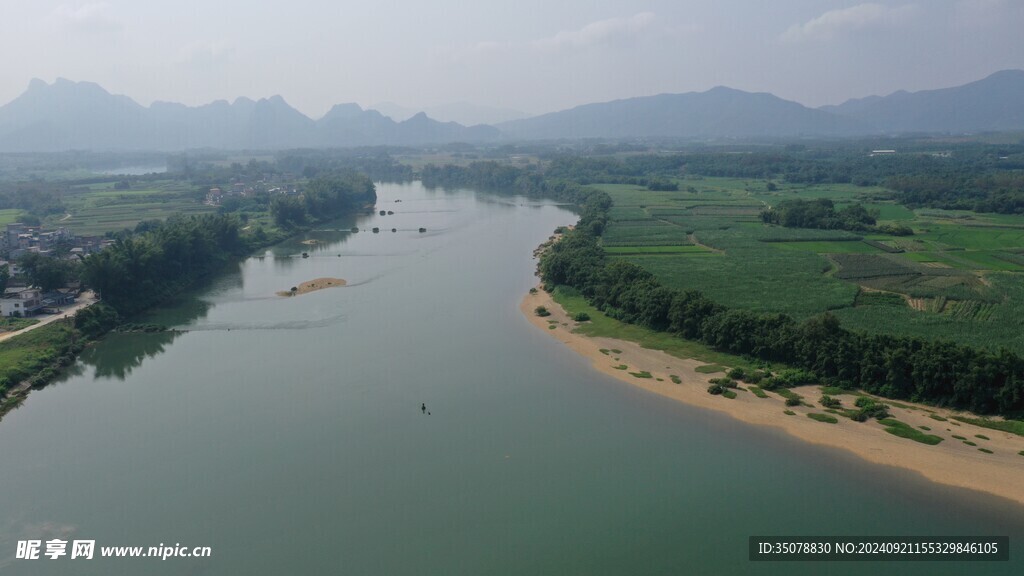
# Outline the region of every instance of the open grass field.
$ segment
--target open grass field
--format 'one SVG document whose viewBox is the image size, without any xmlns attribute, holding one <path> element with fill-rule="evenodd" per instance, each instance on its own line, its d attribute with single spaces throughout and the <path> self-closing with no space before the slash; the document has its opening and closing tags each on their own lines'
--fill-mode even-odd
<svg viewBox="0 0 1024 576">
<path fill-rule="evenodd" d="M 786 314 L 802 319 L 830 310 L 850 329 L 951 340 L 994 349 L 1004 347 L 1024 353 L 1024 332 L 1018 328 L 1024 317 L 1024 216 L 923 209 L 914 211 L 884 199 L 884 190 L 847 185 L 795 186 L 775 182 L 777 189 L 769 192 L 764 180 L 721 178 L 679 179 L 679 192 L 654 192 L 631 185 L 597 185 L 612 196 L 614 205 L 603 243 L 608 254 L 641 265 L 672 288 L 700 290 L 723 305 Z M 830 198 L 840 207 L 859 202 L 878 212 L 879 223 L 894 222 L 914 229 L 913 236 L 786 228 L 761 224 L 758 214 L 763 207 L 788 199 Z"/>
</svg>

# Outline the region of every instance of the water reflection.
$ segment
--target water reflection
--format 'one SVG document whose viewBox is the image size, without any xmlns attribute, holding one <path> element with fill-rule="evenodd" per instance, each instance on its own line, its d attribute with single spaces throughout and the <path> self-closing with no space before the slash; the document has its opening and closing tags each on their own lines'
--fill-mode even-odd
<svg viewBox="0 0 1024 576">
<path fill-rule="evenodd" d="M 152 358 L 164 352 L 166 347 L 181 334 L 175 331 L 151 333 L 117 333 L 109 335 L 105 338 L 104 345 L 91 348 L 80 356 L 83 364 L 94 368 L 94 377 L 99 378 L 114 378 L 124 380 L 148 358 Z"/>
<path fill-rule="evenodd" d="M 146 332 L 112 333 L 105 336 L 101 344 L 89 348 L 81 354 L 79 363 L 76 367 L 83 365 L 93 367 L 95 377 L 123 380 L 143 363 L 145 359 L 154 357 L 164 352 L 167 346 L 183 333 L 179 331 L 170 330 L 161 332 Z M 185 325 L 207 316 L 214 305 L 210 302 L 200 299 L 194 294 L 189 294 L 163 306 L 152 309 L 136 318 L 135 324 L 154 324 L 168 326 Z M 231 273 L 217 279 L 216 288 L 242 286 L 241 273 Z"/>
</svg>

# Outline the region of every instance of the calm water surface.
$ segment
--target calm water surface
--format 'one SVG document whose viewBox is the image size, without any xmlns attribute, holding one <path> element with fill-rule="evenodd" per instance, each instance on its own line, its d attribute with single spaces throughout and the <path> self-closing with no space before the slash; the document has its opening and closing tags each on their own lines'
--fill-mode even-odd
<svg viewBox="0 0 1024 576">
<path fill-rule="evenodd" d="M 38 392 L 0 424 L 0 573 L 7 575 L 92 574 L 282 575 L 299 574 L 401 575 L 406 574 L 1019 574 L 1024 572 L 1024 509 L 999 500 L 925 483 L 914 475 L 878 466 L 647 394 L 589 370 L 587 362 L 528 324 L 517 309 L 521 297 L 534 282 L 531 252 L 557 226 L 576 220 L 566 209 L 529 200 L 380 184 L 378 207 L 396 212 L 337 222 L 246 260 L 195 297 L 153 314 L 153 320 L 176 325 L 182 333 L 111 336 L 85 354 L 65 380 Z M 748 535 L 1010 535 L 1010 563 L 754 564 L 747 562 Z M 18 539 L 95 539 L 98 546 L 211 546 L 212 558 L 13 560 Z M 283 300 L 273 293 L 321 276 L 344 277 L 351 285 Z"/>
</svg>

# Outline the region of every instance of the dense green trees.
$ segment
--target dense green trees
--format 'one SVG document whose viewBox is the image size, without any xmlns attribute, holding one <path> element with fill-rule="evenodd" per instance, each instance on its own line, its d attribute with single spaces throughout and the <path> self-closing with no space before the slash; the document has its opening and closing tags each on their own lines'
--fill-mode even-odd
<svg viewBox="0 0 1024 576">
<path fill-rule="evenodd" d="M 825 198 L 811 200 L 786 200 L 761 212 L 761 219 L 766 223 L 779 224 L 786 227 L 823 229 L 838 229 L 854 231 L 863 231 L 871 229 L 876 223 L 876 215 L 857 203 L 836 211 L 832 200 Z"/>
<path fill-rule="evenodd" d="M 47 292 L 64 287 L 69 282 L 78 281 L 81 270 L 81 265 L 78 261 L 67 260 L 41 255 L 37 253 L 27 253 L 19 259 L 19 265 L 29 284 Z"/>
<path fill-rule="evenodd" d="M 313 179 L 305 185 L 302 195 L 298 197 L 284 196 L 275 196 L 270 205 L 270 211 L 275 223 L 283 228 L 290 229 L 306 224 L 309 220 L 320 220 L 336 216 L 342 213 L 358 209 L 365 205 L 372 205 L 376 200 L 375 188 L 371 180 L 362 174 L 346 173 Z"/>
<path fill-rule="evenodd" d="M 200 216 L 170 218 L 160 226 L 147 232 L 119 239 L 114 245 L 85 259 L 83 275 L 84 282 L 100 294 L 105 302 L 122 314 L 131 314 L 153 305 L 219 269 L 227 262 L 244 254 L 250 247 L 240 236 L 237 218 L 226 215 L 204 215 Z"/>
</svg>

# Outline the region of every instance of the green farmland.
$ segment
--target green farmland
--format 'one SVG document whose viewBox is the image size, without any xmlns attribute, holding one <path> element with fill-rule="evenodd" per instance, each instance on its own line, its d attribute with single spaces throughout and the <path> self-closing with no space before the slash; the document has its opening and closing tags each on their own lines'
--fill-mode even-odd
<svg viewBox="0 0 1024 576">
<path fill-rule="evenodd" d="M 114 182 L 94 184 L 72 189 L 64 194 L 63 201 L 68 213 L 49 217 L 45 223 L 46 227 L 66 226 L 78 235 L 101 235 L 106 232 L 132 228 L 141 220 L 164 219 L 175 214 L 195 214 L 212 212 L 214 208 L 204 204 L 191 187 L 185 183 L 168 180 L 146 183 L 144 188 L 124 190 L 114 190 Z"/>
<path fill-rule="evenodd" d="M 884 199 L 884 189 L 848 185 L 794 186 L 778 183 L 768 192 L 765 180 L 718 178 L 679 179 L 679 191 L 655 192 L 629 185 L 598 185 L 614 199 L 611 217 L 602 241 L 607 253 L 642 266 L 671 287 L 698 290 L 726 306 L 789 314 L 801 320 L 829 310 L 851 329 L 951 340 L 994 349 L 1004 347 L 1024 353 L 1024 331 L 1019 330 L 1019 320 L 1024 317 L 1024 217 L 926 209 L 914 211 Z M 760 222 L 759 211 L 783 200 L 829 198 L 838 206 L 860 203 L 877 213 L 879 224 L 897 224 L 912 228 L 914 235 L 904 236 L 771 226 Z"/>
<path fill-rule="evenodd" d="M 0 226 L 4 226 L 10 223 L 17 222 L 22 211 L 17 209 L 4 209 L 0 211 Z"/>
</svg>

